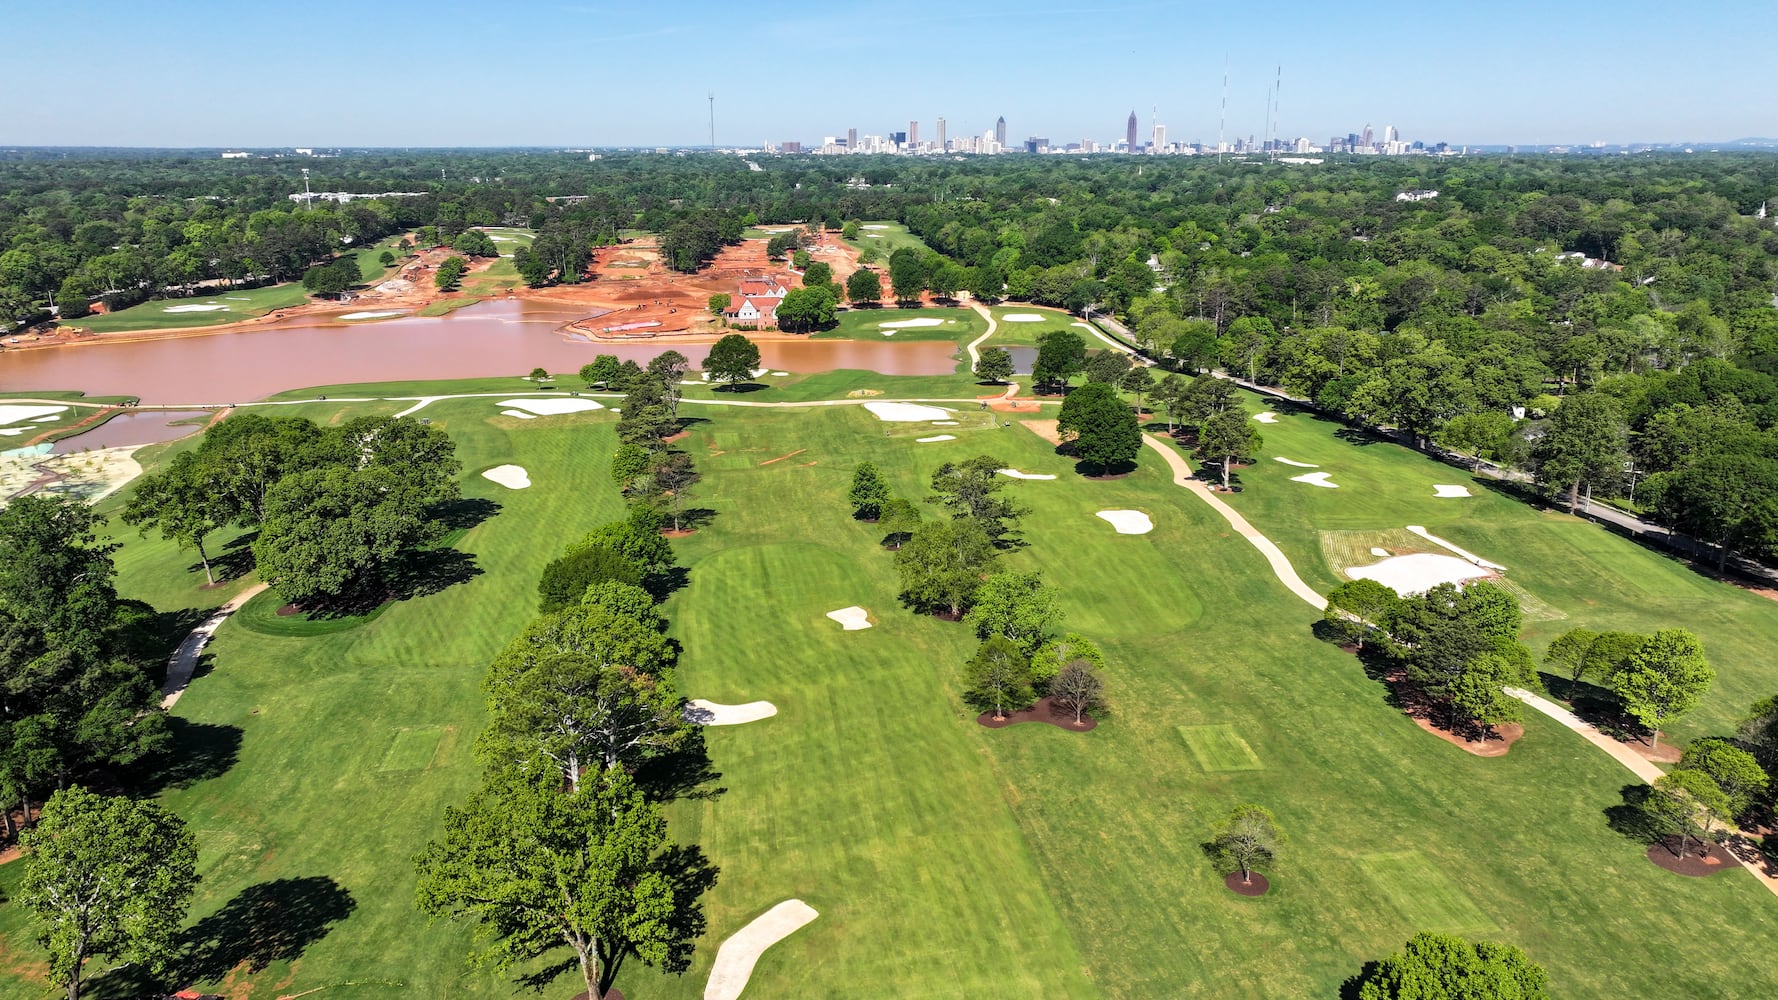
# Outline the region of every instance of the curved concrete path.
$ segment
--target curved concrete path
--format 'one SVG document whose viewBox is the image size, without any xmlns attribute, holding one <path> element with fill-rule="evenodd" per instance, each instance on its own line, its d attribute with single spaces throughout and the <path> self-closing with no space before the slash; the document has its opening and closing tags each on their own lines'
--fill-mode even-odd
<svg viewBox="0 0 1778 1000">
<path fill-rule="evenodd" d="M 1144 442 L 1165 460 L 1174 474 L 1174 483 L 1193 492 L 1226 519 L 1232 527 L 1264 555 L 1278 579 L 1293 593 L 1320 612 L 1326 609 L 1327 600 L 1301 579 L 1288 559 L 1274 543 L 1255 528 L 1241 515 L 1214 494 L 1205 483 L 1196 479 L 1189 464 L 1170 443 L 1145 434 Z"/>
<path fill-rule="evenodd" d="M 997 324 L 990 310 L 981 304 L 972 302 L 971 307 L 987 321 L 987 331 L 975 340 L 966 345 L 966 350 L 970 360 L 970 371 L 973 372 L 980 359 L 978 347 L 993 336 L 997 329 Z"/>
<path fill-rule="evenodd" d="M 174 706 L 191 680 L 202 651 L 217 629 L 232 613 L 249 600 L 267 589 L 268 585 L 262 582 L 252 585 L 220 607 L 184 638 L 170 658 L 166 678 L 163 686 L 161 707 L 166 710 Z"/>
<path fill-rule="evenodd" d="M 1607 753 L 1646 783 L 1652 784 L 1667 772 L 1591 724 L 1580 719 L 1567 709 L 1528 690 L 1507 686 L 1503 691 L 1578 734 Z M 1778 873 L 1769 870 L 1759 859 L 1758 849 L 1743 837 L 1737 835 L 1729 837 L 1729 852 L 1771 892 L 1778 896 Z"/>
<path fill-rule="evenodd" d="M 818 912 L 799 899 L 790 899 L 778 904 L 725 940 L 719 948 L 703 996 L 705 1000 L 738 1000 L 750 977 L 757 961 L 766 949 L 817 918 Z"/>
</svg>

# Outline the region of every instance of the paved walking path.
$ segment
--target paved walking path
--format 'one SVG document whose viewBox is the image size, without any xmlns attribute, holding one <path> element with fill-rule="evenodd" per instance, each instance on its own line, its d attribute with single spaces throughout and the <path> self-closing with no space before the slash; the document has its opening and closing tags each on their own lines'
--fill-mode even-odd
<svg viewBox="0 0 1778 1000">
<path fill-rule="evenodd" d="M 1174 483 L 1193 492 L 1226 519 L 1232 527 L 1264 555 L 1278 579 L 1294 594 L 1319 611 L 1325 610 L 1326 599 L 1301 579 L 1288 559 L 1274 543 L 1255 528 L 1240 514 L 1215 495 L 1206 484 L 1195 478 L 1190 465 L 1169 442 L 1144 434 L 1144 442 L 1164 459 L 1174 473 Z"/>
<path fill-rule="evenodd" d="M 970 369 L 972 373 L 980 360 L 978 347 L 993 336 L 997 329 L 996 321 L 988 308 L 978 303 L 972 303 L 971 308 L 984 318 L 988 324 L 986 332 L 966 346 L 970 361 Z"/>
<path fill-rule="evenodd" d="M 171 709 L 178 701 L 191 680 L 202 651 L 223 621 L 247 601 L 267 589 L 268 584 L 258 583 L 249 587 L 219 608 L 201 624 L 192 630 L 180 644 L 170 658 L 166 678 L 162 690 L 162 709 Z"/>
<path fill-rule="evenodd" d="M 1528 690 L 1506 686 L 1504 693 L 1516 698 L 1575 732 L 1607 753 L 1646 783 L 1652 784 L 1666 773 L 1659 767 L 1616 739 L 1602 732 L 1595 726 L 1580 719 L 1567 709 Z M 1761 860 L 1757 847 L 1742 836 L 1736 835 L 1729 839 L 1729 852 L 1771 892 L 1778 896 L 1778 875 Z"/>
</svg>

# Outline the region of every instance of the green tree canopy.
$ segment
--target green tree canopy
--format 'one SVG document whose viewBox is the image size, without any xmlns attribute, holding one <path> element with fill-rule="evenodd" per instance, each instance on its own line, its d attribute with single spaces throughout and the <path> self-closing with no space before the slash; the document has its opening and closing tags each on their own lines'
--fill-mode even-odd
<svg viewBox="0 0 1778 1000">
<path fill-rule="evenodd" d="M 853 517 L 862 520 L 876 520 L 880 518 L 884 506 L 890 499 L 889 487 L 873 462 L 863 461 L 856 469 L 848 495 L 848 500 L 853 509 Z"/>
<path fill-rule="evenodd" d="M 904 603 L 919 611 L 941 611 L 958 617 L 972 605 L 982 582 L 983 573 L 996 554 L 994 544 L 977 521 L 969 518 L 921 523 L 906 542 L 896 551 L 895 559 L 902 586 L 900 596 Z"/>
<path fill-rule="evenodd" d="M 1251 460 L 1263 443 L 1263 438 L 1250 421 L 1246 413 L 1237 407 L 1217 412 L 1205 419 L 1200 428 L 1195 454 L 1202 460 L 1214 462 L 1219 466 L 1224 490 L 1230 489 L 1232 467 L 1237 461 Z"/>
<path fill-rule="evenodd" d="M 1661 725 L 1688 712 L 1695 707 L 1716 676 L 1705 656 L 1702 644 L 1692 632 L 1681 629 L 1662 629 L 1647 638 L 1630 658 L 1626 666 L 1613 677 L 1613 684 L 1623 702 L 1625 711 L 1651 732 L 1651 739 L 1657 742 Z"/>
<path fill-rule="evenodd" d="M 1003 719 L 1008 710 L 1028 706 L 1033 699 L 1029 661 L 1015 644 L 999 636 L 991 636 L 982 642 L 977 651 L 964 667 L 965 700 L 982 711 L 993 711 L 995 719 Z"/>
<path fill-rule="evenodd" d="M 978 360 L 973 369 L 973 374 L 983 382 L 1005 383 L 1014 373 L 1015 366 L 1010 352 L 1003 348 L 989 347 L 980 351 Z"/>
<path fill-rule="evenodd" d="M 846 293 L 848 300 L 857 303 L 874 303 L 882 298 L 881 280 L 874 270 L 866 267 L 861 267 L 848 276 L 846 283 Z"/>
<path fill-rule="evenodd" d="M 1033 369 L 1033 379 L 1037 384 L 1052 387 L 1064 385 L 1075 375 L 1086 369 L 1086 353 L 1085 342 L 1078 335 L 1065 330 L 1048 333 L 1039 341 L 1038 354 Z"/>
<path fill-rule="evenodd" d="M 964 618 L 981 640 L 998 636 L 1012 642 L 1024 656 L 1030 657 L 1049 639 L 1051 631 L 1061 623 L 1062 617 L 1055 589 L 1043 583 L 1039 574 L 1002 571 L 988 576 L 977 591 L 974 604 Z"/>
<path fill-rule="evenodd" d="M 1368 969 L 1358 978 L 1356 996 L 1360 1000 L 1526 1000 L 1552 1000 L 1547 990 L 1547 974 L 1515 946 L 1486 942 L 1472 942 L 1449 935 L 1421 932 L 1409 940 L 1402 952 L 1389 956 Z"/>
<path fill-rule="evenodd" d="M 759 366 L 760 356 L 759 348 L 742 334 L 727 334 L 712 345 L 703 363 L 704 370 L 711 381 L 733 384 L 750 380 Z"/>
<path fill-rule="evenodd" d="M 1071 391 L 1064 401 L 1058 419 L 1057 430 L 1065 439 L 1072 438 L 1074 449 L 1085 466 L 1107 472 L 1133 465 L 1142 445 L 1138 419 L 1110 382 L 1090 382 Z"/>
<path fill-rule="evenodd" d="M 619 551 L 600 545 L 592 545 L 555 559 L 545 566 L 538 585 L 540 614 L 548 614 L 581 600 L 593 585 L 607 581 L 639 586 L 643 578 L 643 570 Z"/>
<path fill-rule="evenodd" d="M 1244 882 L 1251 882 L 1252 869 L 1257 866 L 1275 864 L 1278 850 L 1285 838 L 1270 811 L 1258 805 L 1244 804 L 1236 807 L 1214 831 L 1210 844 L 1210 853 L 1228 867 L 1241 873 Z"/>
</svg>

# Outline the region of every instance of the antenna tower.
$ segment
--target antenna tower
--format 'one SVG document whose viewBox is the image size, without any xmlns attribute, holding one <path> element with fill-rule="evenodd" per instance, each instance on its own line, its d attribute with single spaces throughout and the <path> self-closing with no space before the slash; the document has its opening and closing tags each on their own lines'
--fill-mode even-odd
<svg viewBox="0 0 1778 1000">
<path fill-rule="evenodd" d="M 709 145 L 712 150 L 716 148 L 714 126 L 714 91 L 708 93 L 709 111 Z"/>
<path fill-rule="evenodd" d="M 1277 69 L 1277 75 L 1273 91 L 1273 101 L 1271 110 L 1273 150 L 1277 153 L 1277 146 L 1279 122 L 1279 110 L 1281 90 L 1281 63 Z"/>
<path fill-rule="evenodd" d="M 1226 109 L 1228 82 L 1229 60 L 1225 52 L 1225 70 L 1223 80 L 1221 103 L 1221 111 L 1219 119 L 1218 163 L 1222 162 L 1222 157 L 1224 145 L 1224 135 L 1226 123 Z"/>
</svg>

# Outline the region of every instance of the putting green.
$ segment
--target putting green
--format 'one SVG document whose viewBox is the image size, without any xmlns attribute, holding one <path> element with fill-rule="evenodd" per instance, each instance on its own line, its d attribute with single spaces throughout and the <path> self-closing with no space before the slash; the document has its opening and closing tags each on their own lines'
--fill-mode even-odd
<svg viewBox="0 0 1778 1000">
<path fill-rule="evenodd" d="M 1204 725 L 1200 726 L 1179 726 L 1178 730 L 1200 767 L 1207 772 L 1218 772 L 1263 770 L 1265 766 L 1232 725 Z"/>
</svg>

